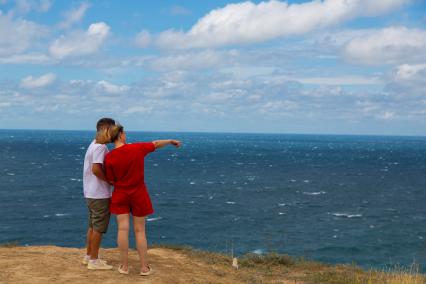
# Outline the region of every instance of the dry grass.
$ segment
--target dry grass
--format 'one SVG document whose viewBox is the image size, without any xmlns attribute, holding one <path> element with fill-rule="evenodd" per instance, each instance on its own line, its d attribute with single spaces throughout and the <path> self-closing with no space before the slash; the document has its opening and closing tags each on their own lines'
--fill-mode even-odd
<svg viewBox="0 0 426 284">
<path fill-rule="evenodd" d="M 366 271 L 355 265 L 330 265 L 313 261 L 307 260 L 303 258 L 297 258 L 282 254 L 272 253 L 261 255 L 250 253 L 239 258 L 239 263 L 240 269 L 236 274 L 238 279 L 248 283 L 282 283 L 278 279 L 285 279 L 293 283 L 318 283 L 341 284 L 358 284 L 365 283 L 372 284 L 376 283 L 391 284 L 415 284 L 426 283 L 426 278 L 424 274 L 419 273 L 415 265 L 407 268 L 399 267 L 394 267 L 385 271 L 372 270 Z M 212 265 L 230 265 L 231 261 L 231 257 L 223 254 L 196 250 L 189 247 L 182 247 L 171 245 L 161 245 L 161 247 L 176 249 L 191 257 Z"/>
<path fill-rule="evenodd" d="M 0 247 L 11 248 L 19 246 L 19 242 L 17 241 L 12 241 L 10 242 L 0 243 Z"/>
<path fill-rule="evenodd" d="M 426 278 L 424 274 L 419 273 L 416 266 L 406 268 L 394 267 L 385 271 L 372 270 L 366 271 L 354 265 L 330 265 L 281 254 L 273 253 L 262 255 L 248 254 L 238 258 L 239 266 L 238 270 L 231 268 L 232 261 L 231 256 L 223 254 L 198 250 L 186 246 L 166 245 L 157 245 L 149 248 L 149 256 L 157 272 L 147 283 L 293 283 L 318 283 L 341 284 L 375 283 L 394 284 L 415 284 L 426 283 Z M 89 279 L 93 275 L 105 276 L 105 278 L 96 278 L 101 284 L 114 283 L 118 280 L 130 283 L 139 279 L 136 274 L 138 262 L 136 251 L 131 251 L 130 256 L 134 275 L 125 279 L 115 271 L 94 273 L 88 272 L 79 262 L 85 250 L 72 248 L 46 247 L 21 247 L 15 242 L 0 244 L 0 263 L 3 269 L 5 279 L 12 283 L 36 283 L 46 283 L 47 279 L 55 282 L 66 283 L 77 282 Z M 104 249 L 103 254 L 113 265 L 118 266 L 117 257 L 118 253 L 116 249 Z M 57 275 L 56 270 L 46 271 L 50 268 L 54 269 L 58 264 L 70 269 Z M 20 278 L 19 273 L 15 271 L 15 267 L 24 267 L 25 274 Z M 27 277 L 31 271 L 32 278 Z"/>
</svg>

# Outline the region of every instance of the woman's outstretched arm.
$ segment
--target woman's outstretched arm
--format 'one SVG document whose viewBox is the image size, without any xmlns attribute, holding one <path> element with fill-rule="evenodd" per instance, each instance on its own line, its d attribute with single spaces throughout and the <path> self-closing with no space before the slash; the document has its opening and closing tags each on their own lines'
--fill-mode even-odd
<svg viewBox="0 0 426 284">
<path fill-rule="evenodd" d="M 170 139 L 166 140 L 158 140 L 152 141 L 156 149 L 162 148 L 163 147 L 169 144 L 170 144 L 178 148 L 181 144 L 181 141 Z"/>
</svg>

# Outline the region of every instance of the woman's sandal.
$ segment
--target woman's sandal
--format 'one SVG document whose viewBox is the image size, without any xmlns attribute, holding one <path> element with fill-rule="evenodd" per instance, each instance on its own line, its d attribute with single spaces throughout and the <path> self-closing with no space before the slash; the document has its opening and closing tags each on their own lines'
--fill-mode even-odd
<svg viewBox="0 0 426 284">
<path fill-rule="evenodd" d="M 122 274 L 128 275 L 129 273 L 129 268 L 126 270 L 121 269 L 123 268 L 123 265 L 119 265 L 118 270 L 119 273 Z"/>
<path fill-rule="evenodd" d="M 140 272 L 140 276 L 147 276 L 151 274 L 152 274 L 153 270 L 149 265 L 147 266 L 149 270 L 146 272 Z"/>
</svg>

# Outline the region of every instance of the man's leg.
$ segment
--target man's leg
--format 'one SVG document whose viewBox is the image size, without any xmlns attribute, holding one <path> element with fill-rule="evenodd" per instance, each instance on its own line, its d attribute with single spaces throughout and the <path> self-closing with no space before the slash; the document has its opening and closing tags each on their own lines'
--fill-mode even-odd
<svg viewBox="0 0 426 284">
<path fill-rule="evenodd" d="M 90 243 L 90 258 L 91 260 L 95 260 L 98 259 L 98 255 L 101 242 L 102 238 L 102 233 L 99 232 L 94 229 L 93 229 L 91 234 Z"/>
<path fill-rule="evenodd" d="M 91 238 L 93 230 L 92 228 L 88 228 L 86 240 L 86 249 L 87 247 L 86 255 L 91 255 Z"/>
</svg>

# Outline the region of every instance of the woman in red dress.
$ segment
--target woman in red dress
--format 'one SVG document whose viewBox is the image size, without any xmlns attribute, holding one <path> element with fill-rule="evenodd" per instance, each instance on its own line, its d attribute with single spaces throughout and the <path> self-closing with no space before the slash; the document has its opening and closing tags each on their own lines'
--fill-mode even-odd
<svg viewBox="0 0 426 284">
<path fill-rule="evenodd" d="M 144 157 L 157 149 L 165 146 L 169 144 L 179 147 L 182 142 L 175 140 L 159 140 L 151 142 L 145 142 L 126 144 L 126 134 L 122 125 L 117 124 L 111 127 L 108 132 L 111 142 L 115 143 L 115 148 L 106 155 L 104 163 L 107 180 L 114 185 L 114 190 L 112 195 L 110 209 L 111 213 L 117 215 L 118 231 L 117 242 L 120 253 L 121 263 L 118 269 L 121 274 L 128 274 L 128 253 L 129 215 L 133 214 L 133 222 L 137 249 L 141 264 L 141 268 L 140 275 L 145 276 L 151 274 L 152 270 L 147 262 L 147 243 L 145 231 L 145 217 L 153 212 L 151 201 L 144 180 Z"/>
</svg>

